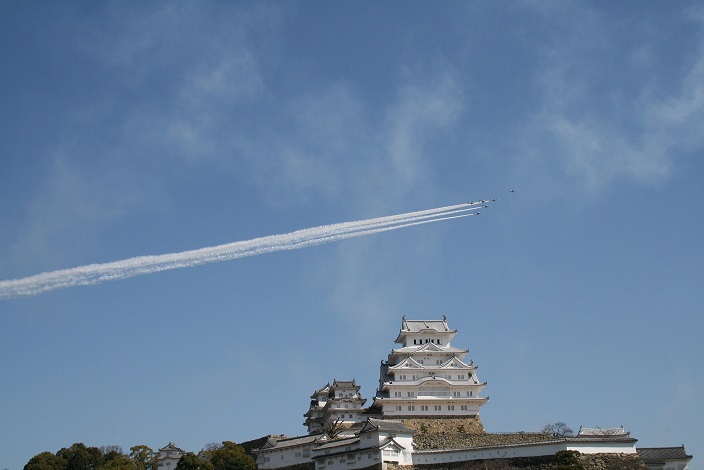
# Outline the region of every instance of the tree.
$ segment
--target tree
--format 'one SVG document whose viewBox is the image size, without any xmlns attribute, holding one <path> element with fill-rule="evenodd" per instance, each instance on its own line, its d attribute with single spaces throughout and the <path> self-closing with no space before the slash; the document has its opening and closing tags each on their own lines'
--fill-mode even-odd
<svg viewBox="0 0 704 470">
<path fill-rule="evenodd" d="M 138 445 L 130 448 L 130 457 L 138 470 L 156 470 L 156 453 L 149 447 L 145 445 Z"/>
<path fill-rule="evenodd" d="M 222 444 L 213 442 L 214 443 L 209 443 L 205 445 L 197 455 L 198 457 L 207 462 L 211 462 L 213 453 L 222 447 Z"/>
<path fill-rule="evenodd" d="M 104 456 L 111 453 L 114 454 L 119 454 L 124 455 L 124 453 L 120 445 L 107 445 L 106 446 L 102 446 L 98 449 L 102 452 Z"/>
<path fill-rule="evenodd" d="M 182 456 L 176 466 L 174 470 L 214 470 L 212 464 L 200 458 L 191 452 L 189 452 Z"/>
<path fill-rule="evenodd" d="M 559 437 L 573 436 L 574 434 L 573 430 L 567 426 L 565 422 L 559 421 L 554 423 L 548 423 L 542 427 L 540 432 L 551 435 Z"/>
<path fill-rule="evenodd" d="M 324 429 L 324 433 L 331 438 L 335 438 L 344 428 L 344 421 L 340 418 L 328 422 Z"/>
<path fill-rule="evenodd" d="M 231 441 L 223 441 L 221 446 L 210 451 L 210 462 L 213 466 L 214 470 L 255 470 L 256 466 L 253 458 L 245 453 L 244 448 Z"/>
<path fill-rule="evenodd" d="M 50 452 L 46 451 L 32 457 L 24 467 L 24 470 L 65 470 L 67 467 L 67 463 L 65 459 Z"/>
<path fill-rule="evenodd" d="M 100 450 L 103 454 L 103 463 L 100 468 L 116 470 L 135 470 L 136 466 L 128 456 L 122 451 L 122 447 L 115 445 L 105 446 L 100 447 Z"/>
<path fill-rule="evenodd" d="M 58 451 L 56 455 L 65 459 L 67 463 L 66 470 L 94 470 L 100 467 L 102 464 L 103 455 L 100 449 L 93 447 L 88 447 L 81 443 L 74 443 L 70 448 L 63 448 Z"/>
<path fill-rule="evenodd" d="M 101 466 L 100 470 L 137 470 L 137 467 L 133 460 L 130 459 L 127 455 L 123 454 L 115 454 Z"/>
</svg>

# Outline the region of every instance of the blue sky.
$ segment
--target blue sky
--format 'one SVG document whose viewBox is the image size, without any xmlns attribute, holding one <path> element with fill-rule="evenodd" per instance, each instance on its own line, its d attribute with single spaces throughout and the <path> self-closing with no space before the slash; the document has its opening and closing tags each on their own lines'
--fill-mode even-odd
<svg viewBox="0 0 704 470">
<path fill-rule="evenodd" d="M 481 412 L 487 431 L 535 431 L 548 422 L 562 420 L 573 428 L 625 426 L 642 446 L 686 446 L 697 469 L 704 453 L 703 408 L 704 213 L 699 206 L 704 198 L 704 3 L 694 2 L 525 2 L 257 2 L 232 4 L 227 2 L 5 2 L 0 7 L 0 280 L 66 268 L 204 247 L 326 224 L 407 212 L 494 197 L 498 200 L 481 215 L 306 248 L 0 301 L 0 468 L 18 470 L 34 455 L 73 444 L 161 447 L 170 441 L 191 452 L 221 440 L 243 441 L 271 433 L 302 434 L 310 393 L 333 379 L 356 379 L 370 405 L 378 382 L 378 363 L 389 354 L 404 314 L 411 319 L 447 318 L 459 332 L 452 345 L 468 348 L 491 399 Z"/>
</svg>

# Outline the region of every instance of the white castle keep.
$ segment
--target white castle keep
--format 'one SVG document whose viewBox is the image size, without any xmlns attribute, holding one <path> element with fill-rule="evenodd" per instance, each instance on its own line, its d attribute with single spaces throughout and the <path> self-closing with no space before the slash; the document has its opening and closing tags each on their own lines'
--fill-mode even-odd
<svg viewBox="0 0 704 470">
<path fill-rule="evenodd" d="M 441 320 L 407 320 L 404 315 L 401 329 L 395 341 L 402 346 L 391 350 L 386 362 L 381 361 L 380 384 L 372 408 L 378 408 L 384 417 L 412 417 L 445 416 L 457 417 L 478 415 L 480 407 L 489 400 L 479 396 L 487 383 L 478 381 L 476 365 L 462 361 L 469 354 L 467 349 L 452 347 L 451 342 L 458 331 L 449 329 L 446 317 Z"/>
</svg>

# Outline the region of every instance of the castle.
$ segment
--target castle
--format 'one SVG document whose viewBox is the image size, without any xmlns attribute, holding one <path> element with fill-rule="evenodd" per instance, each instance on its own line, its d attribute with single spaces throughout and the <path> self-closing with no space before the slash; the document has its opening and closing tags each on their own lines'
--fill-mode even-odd
<svg viewBox="0 0 704 470">
<path fill-rule="evenodd" d="M 576 436 L 562 436 L 540 433 L 486 433 L 479 415 L 480 408 L 489 400 L 481 395 L 487 383 L 478 380 L 476 364 L 466 359 L 469 351 L 450 345 L 458 331 L 450 329 L 445 317 L 441 320 L 407 320 L 404 315 L 399 333 L 395 341 L 400 347 L 392 349 L 386 361 L 381 360 L 379 386 L 371 406 L 364 408 L 366 401 L 360 394 L 355 381 L 334 381 L 314 391 L 308 411 L 304 415 L 309 434 L 296 437 L 268 436 L 260 447 L 254 450 L 258 469 L 282 469 L 287 468 L 325 470 L 385 469 L 400 466 L 423 468 L 489 459 L 508 459 L 552 456 L 561 451 L 576 451 L 585 456 L 613 455 L 620 459 L 618 468 L 625 462 L 634 462 L 632 469 L 647 463 L 647 469 L 686 470 L 692 457 L 686 454 L 684 447 L 636 449 L 636 440 L 623 428 L 581 428 Z"/>
</svg>

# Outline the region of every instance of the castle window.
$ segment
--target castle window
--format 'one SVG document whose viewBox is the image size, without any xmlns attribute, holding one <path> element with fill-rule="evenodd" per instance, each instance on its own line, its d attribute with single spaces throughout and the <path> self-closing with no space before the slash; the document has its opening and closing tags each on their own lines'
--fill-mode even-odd
<svg viewBox="0 0 704 470">
<path fill-rule="evenodd" d="M 421 405 L 421 411 L 428 411 L 428 406 L 426 405 Z"/>
<path fill-rule="evenodd" d="M 402 407 L 399 405 L 397 406 L 396 407 L 396 411 L 401 411 Z"/>
<path fill-rule="evenodd" d="M 414 406 L 408 406 L 408 411 L 414 411 Z"/>
<path fill-rule="evenodd" d="M 447 409 L 451 411 L 454 411 L 454 405 L 448 405 Z"/>
</svg>

